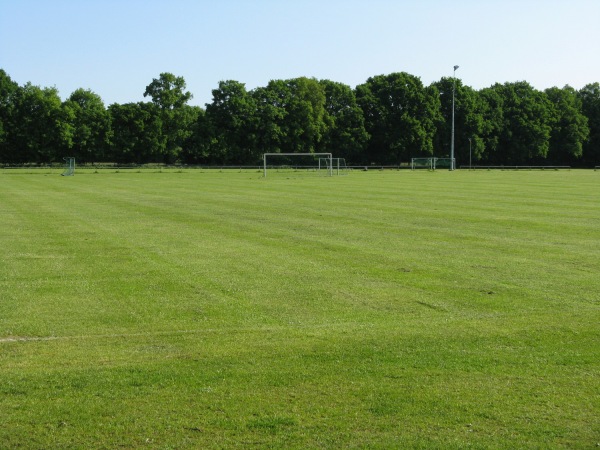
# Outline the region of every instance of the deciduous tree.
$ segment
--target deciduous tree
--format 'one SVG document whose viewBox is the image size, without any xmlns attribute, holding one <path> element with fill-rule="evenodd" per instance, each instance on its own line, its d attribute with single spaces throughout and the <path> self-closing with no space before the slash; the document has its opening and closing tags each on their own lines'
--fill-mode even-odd
<svg viewBox="0 0 600 450">
<path fill-rule="evenodd" d="M 162 123 L 158 108 L 155 104 L 151 103 L 139 102 L 141 103 L 111 104 L 109 110 L 112 120 L 113 136 L 111 150 L 111 159 L 116 162 L 141 164 L 151 162 L 162 162 L 165 146 L 165 138 L 162 131 Z"/>
<path fill-rule="evenodd" d="M 46 163 L 59 161 L 71 151 L 73 132 L 70 119 L 69 112 L 62 107 L 62 103 L 56 88 L 41 88 L 28 83 L 16 91 L 14 98 L 14 111 L 9 138 L 9 144 L 11 148 L 12 162 L 23 163 L 27 162 Z"/>
<path fill-rule="evenodd" d="M 583 153 L 583 145 L 586 141 L 589 135 L 588 120 L 582 112 L 582 107 L 581 100 L 576 91 L 568 85 L 561 89 L 556 87 L 545 90 L 546 95 L 553 106 L 552 114 L 554 115 L 548 157 L 548 161 L 552 164 L 557 165 L 576 165 L 580 160 Z"/>
<path fill-rule="evenodd" d="M 154 105 L 159 108 L 162 125 L 162 130 L 165 140 L 165 146 L 163 156 L 164 162 L 170 163 L 176 160 L 180 152 L 183 141 L 189 137 L 191 132 L 190 129 L 194 120 L 194 116 L 189 109 L 186 109 L 187 103 L 192 97 L 191 93 L 186 91 L 186 84 L 183 77 L 178 77 L 170 73 L 161 73 L 158 79 L 154 79 L 146 88 L 143 97 L 150 96 Z"/>
<path fill-rule="evenodd" d="M 348 85 L 328 80 L 321 80 L 320 84 L 324 87 L 325 97 L 325 121 L 327 125 L 321 143 L 319 151 L 332 153 L 339 157 L 345 158 L 347 162 L 364 163 L 363 155 L 369 136 L 365 128 L 363 112 L 357 103 L 354 91 Z"/>
<path fill-rule="evenodd" d="M 215 133 L 212 128 L 212 125 L 208 119 L 205 110 L 198 108 L 196 119 L 191 125 L 190 130 L 190 135 L 185 141 L 180 156 L 182 162 L 186 164 L 212 164 L 223 161 L 214 161 L 212 151 L 215 147 Z"/>
<path fill-rule="evenodd" d="M 582 112 L 587 117 L 589 129 L 589 136 L 583 146 L 582 159 L 584 163 L 590 166 L 596 166 L 600 165 L 600 83 L 596 82 L 587 85 L 582 89 L 578 93 L 582 103 Z"/>
<path fill-rule="evenodd" d="M 283 124 L 287 113 L 281 102 L 279 90 L 273 89 L 273 81 L 268 87 L 259 87 L 251 91 L 251 95 L 255 102 L 256 107 L 254 127 L 255 125 L 255 146 L 264 153 L 274 153 L 282 151 L 282 147 L 283 137 L 285 132 Z"/>
<path fill-rule="evenodd" d="M 398 164 L 416 156 L 433 154 L 433 140 L 436 130 L 436 124 L 441 120 L 439 95 L 435 87 L 425 88 L 419 78 L 403 72 L 369 78 L 366 83 L 358 86 L 356 90 L 357 101 L 364 113 L 366 130 L 371 136 L 368 148 L 367 156 L 371 162 Z"/>
<path fill-rule="evenodd" d="M 79 161 L 104 161 L 106 157 L 106 151 L 109 143 L 110 135 L 110 116 L 104 105 L 102 99 L 96 94 L 89 90 L 77 89 L 70 96 L 63 106 L 67 111 L 67 116 L 71 119 L 72 135 L 72 155 Z"/>
<path fill-rule="evenodd" d="M 15 96 L 19 88 L 18 84 L 12 80 L 4 70 L 0 69 L 0 162 L 11 162 L 13 155 L 11 154 L 9 142 L 9 134 L 13 120 L 15 101 Z"/>
<path fill-rule="evenodd" d="M 497 148 L 493 156 L 497 163 L 513 165 L 528 164 L 542 164 L 547 157 L 550 146 L 550 137 L 555 118 L 552 112 L 552 106 L 547 97 L 544 93 L 536 90 L 527 82 L 516 82 L 514 83 L 496 84 L 490 88 L 497 93 L 497 97 L 488 95 L 488 99 L 500 100 L 498 105 L 493 105 L 491 109 L 501 107 L 502 123 L 501 129 L 494 128 L 491 132 L 498 132 L 498 136 L 488 136 L 493 140 L 497 140 Z"/>
<path fill-rule="evenodd" d="M 214 140 L 212 146 L 211 154 L 214 160 L 224 164 L 228 163 L 247 164 L 251 163 L 255 164 L 259 161 L 258 149 L 255 144 L 256 106 L 253 97 L 247 92 L 244 84 L 233 80 L 219 82 L 219 88 L 212 91 L 213 97 L 212 103 L 207 106 L 206 115 L 214 134 Z"/>
<path fill-rule="evenodd" d="M 439 157 L 449 157 L 451 148 L 452 104 L 452 96 L 454 88 L 455 108 L 455 155 L 457 167 L 469 161 L 469 150 L 473 161 L 477 161 L 483 158 L 485 150 L 485 142 L 483 138 L 485 129 L 484 104 L 478 92 L 468 86 L 464 86 L 460 79 L 455 80 L 450 78 L 442 78 L 439 82 L 433 83 L 439 92 L 442 118 L 437 124 L 437 132 L 435 138 L 434 154 Z"/>
<path fill-rule="evenodd" d="M 274 101 L 273 106 L 282 110 L 282 113 L 276 116 L 280 119 L 279 126 L 281 130 L 279 145 L 283 152 L 302 153 L 309 153 L 314 152 L 320 141 L 326 128 L 325 117 L 325 95 L 323 87 L 314 79 L 301 77 L 287 80 L 275 80 L 270 82 L 266 89 L 272 92 L 270 99 Z"/>
</svg>

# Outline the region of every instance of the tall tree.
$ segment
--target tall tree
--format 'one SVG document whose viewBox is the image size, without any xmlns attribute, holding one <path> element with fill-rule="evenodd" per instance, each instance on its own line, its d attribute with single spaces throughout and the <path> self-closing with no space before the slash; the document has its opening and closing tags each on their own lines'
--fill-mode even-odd
<svg viewBox="0 0 600 450">
<path fill-rule="evenodd" d="M 191 127 L 195 116 L 186 107 L 188 101 L 192 98 L 192 94 L 186 91 L 186 84 L 183 77 L 178 77 L 170 73 L 161 73 L 158 79 L 154 79 L 146 88 L 143 97 L 150 96 L 153 103 L 159 108 L 162 124 L 162 131 L 165 138 L 165 150 L 163 156 L 164 162 L 172 162 L 176 160 L 181 150 L 181 144 L 191 135 Z"/>
<path fill-rule="evenodd" d="M 455 101 L 454 110 L 455 114 L 455 156 L 457 167 L 469 161 L 470 152 L 473 161 L 482 160 L 485 149 L 485 143 L 483 136 L 485 129 L 484 104 L 478 92 L 468 86 L 464 86 L 460 79 L 456 79 L 443 77 L 439 82 L 433 83 L 439 93 L 443 120 L 437 124 L 437 132 L 435 137 L 434 154 L 439 157 L 449 157 L 451 148 L 452 105 L 453 89 Z"/>
<path fill-rule="evenodd" d="M 175 160 L 180 161 L 184 151 L 184 147 L 194 133 L 199 116 L 204 114 L 204 111 L 199 106 L 183 105 L 182 107 L 177 109 L 174 114 L 177 127 L 177 134 L 174 143 L 175 145 L 174 150 L 169 158 L 173 158 L 170 160 Z"/>
<path fill-rule="evenodd" d="M 583 146 L 582 159 L 585 164 L 589 166 L 595 166 L 600 165 L 600 83 L 597 82 L 586 85 L 578 93 L 582 103 L 582 112 L 587 117 L 589 129 L 589 136 Z"/>
<path fill-rule="evenodd" d="M 503 123 L 498 136 L 492 137 L 497 139 L 498 146 L 494 156 L 498 164 L 542 164 L 547 157 L 550 146 L 550 137 L 555 118 L 553 114 L 552 106 L 545 93 L 535 90 L 528 82 L 516 82 L 514 83 L 497 84 L 489 88 L 497 93 L 500 100 Z"/>
<path fill-rule="evenodd" d="M 482 114 L 484 118 L 482 134 L 480 138 L 483 143 L 484 151 L 480 156 L 482 162 L 489 164 L 503 164 L 504 162 L 500 147 L 500 137 L 504 129 L 504 123 L 503 100 L 497 89 L 492 87 L 479 90 L 478 95 L 482 109 Z"/>
<path fill-rule="evenodd" d="M 270 82 L 271 87 L 258 87 L 250 93 L 256 105 L 255 118 L 255 144 L 256 148 L 263 152 L 274 153 L 281 152 L 283 139 L 285 132 L 283 125 L 287 112 L 282 104 L 278 90 L 271 88 L 274 82 Z"/>
<path fill-rule="evenodd" d="M 215 160 L 224 163 L 249 164 L 257 164 L 261 156 L 257 154 L 258 149 L 255 144 L 255 119 L 256 106 L 253 97 L 247 92 L 244 84 L 233 80 L 219 82 L 219 88 L 212 91 L 213 97 L 212 103 L 207 106 L 206 115 L 212 126 L 215 140 L 212 146 L 212 155 Z"/>
<path fill-rule="evenodd" d="M 325 97 L 325 120 L 327 125 L 319 151 L 333 153 L 337 157 L 341 157 L 352 163 L 364 163 L 363 155 L 369 136 L 365 128 L 363 112 L 357 103 L 354 91 L 348 85 L 328 80 L 321 80 L 320 84 L 324 87 Z"/>
<path fill-rule="evenodd" d="M 583 152 L 583 145 L 589 135 L 588 120 L 582 112 L 582 107 L 581 100 L 575 90 L 568 85 L 561 89 L 555 87 L 545 90 L 546 96 L 553 105 L 554 125 L 551 132 L 550 147 L 548 155 L 548 159 L 551 164 L 560 165 L 570 165 L 577 164 L 581 159 Z"/>
<path fill-rule="evenodd" d="M 215 132 L 213 130 L 212 125 L 208 119 L 205 110 L 198 108 L 196 120 L 192 124 L 190 128 L 191 132 L 190 136 L 185 140 L 180 157 L 182 162 L 186 164 L 207 164 L 222 163 L 222 160 L 216 160 L 213 158 L 212 151 L 216 146 Z"/>
<path fill-rule="evenodd" d="M 288 114 L 286 118 L 287 131 L 289 145 L 294 151 L 311 153 L 315 151 L 320 143 L 327 128 L 327 124 L 325 120 L 325 94 L 323 86 L 314 78 L 299 77 L 288 81 L 290 87 L 293 95 L 293 101 L 287 106 Z M 297 130 L 302 130 L 302 133 L 296 133 Z"/>
<path fill-rule="evenodd" d="M 0 162 L 8 162 L 12 161 L 11 148 L 9 144 L 9 135 L 13 118 L 15 102 L 15 96 L 19 88 L 18 84 L 12 80 L 4 70 L 0 69 Z"/>
<path fill-rule="evenodd" d="M 317 80 L 303 77 L 286 80 L 277 80 L 269 82 L 267 89 L 274 93 L 275 106 L 283 110 L 282 119 L 280 126 L 282 130 L 280 144 L 282 151 L 296 153 L 313 153 L 320 142 L 326 128 L 325 117 L 325 95 L 324 90 Z"/>
<path fill-rule="evenodd" d="M 436 124 L 441 120 L 439 95 L 435 87 L 425 88 L 419 78 L 403 72 L 369 78 L 366 83 L 356 87 L 357 102 L 363 110 L 367 132 L 371 135 L 367 156 L 371 162 L 398 164 L 415 156 L 433 154 L 433 140 L 436 130 Z"/>
<path fill-rule="evenodd" d="M 256 106 L 256 141 L 261 151 L 272 152 L 305 153 L 312 153 L 318 149 L 327 126 L 325 114 L 325 95 L 324 90 L 317 80 L 303 77 L 286 80 L 271 80 L 266 87 L 256 89 L 252 93 Z"/>
<path fill-rule="evenodd" d="M 151 103 L 141 103 L 111 104 L 108 109 L 111 116 L 113 135 L 110 156 L 112 160 L 122 163 L 134 163 L 141 164 L 151 162 L 162 162 L 165 146 L 165 140 L 162 131 L 162 123 L 158 107 Z"/>
<path fill-rule="evenodd" d="M 12 148 L 12 162 L 24 163 L 29 162 L 45 163 L 59 161 L 70 152 L 72 144 L 72 129 L 69 111 L 64 109 L 56 88 L 41 88 L 28 83 L 16 92 L 13 118 L 9 140 L 9 144 Z"/>
<path fill-rule="evenodd" d="M 192 94 L 186 91 L 186 84 L 183 77 L 178 77 L 170 73 L 161 73 L 158 79 L 154 79 L 146 88 L 143 97 L 150 96 L 153 103 L 157 105 L 161 110 L 173 110 L 181 107 L 187 103 L 192 98 Z"/>
<path fill-rule="evenodd" d="M 72 128 L 72 154 L 77 160 L 88 161 L 104 161 L 106 158 L 106 152 L 110 137 L 110 116 L 101 98 L 90 90 L 78 89 L 72 93 L 63 106 L 68 110 L 67 116 L 72 118 L 71 124 Z"/>
</svg>

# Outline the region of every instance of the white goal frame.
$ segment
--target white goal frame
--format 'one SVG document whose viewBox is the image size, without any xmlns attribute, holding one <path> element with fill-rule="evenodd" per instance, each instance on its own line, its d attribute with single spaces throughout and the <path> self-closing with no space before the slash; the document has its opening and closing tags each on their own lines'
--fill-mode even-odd
<svg viewBox="0 0 600 450">
<path fill-rule="evenodd" d="M 343 175 L 347 175 L 348 169 L 345 158 L 335 157 L 330 159 L 328 158 L 319 158 L 319 170 L 323 169 L 322 168 L 322 163 L 325 167 L 329 167 L 331 162 L 333 164 L 333 170 L 336 175 L 340 175 L 340 169 Z"/>
<path fill-rule="evenodd" d="M 333 159 L 331 153 L 263 153 L 263 175 L 266 179 L 267 175 L 267 161 L 268 157 L 279 156 L 291 157 L 296 156 L 311 156 L 319 158 L 319 168 L 320 166 L 320 159 L 325 157 L 328 161 L 328 166 L 327 175 L 332 177 L 333 173 Z"/>
<path fill-rule="evenodd" d="M 428 170 L 436 170 L 438 162 L 439 161 L 449 162 L 449 170 L 453 170 L 455 166 L 455 158 L 449 158 L 427 157 L 419 157 L 417 158 L 411 158 L 411 170 L 415 170 L 419 168 L 424 168 Z M 415 162 L 418 160 L 426 162 L 421 166 L 415 166 Z"/>
<path fill-rule="evenodd" d="M 63 176 L 73 176 L 75 172 L 75 158 L 73 157 L 66 157 L 64 158 L 63 158 L 65 162 L 65 167 L 63 173 L 60 174 Z"/>
</svg>

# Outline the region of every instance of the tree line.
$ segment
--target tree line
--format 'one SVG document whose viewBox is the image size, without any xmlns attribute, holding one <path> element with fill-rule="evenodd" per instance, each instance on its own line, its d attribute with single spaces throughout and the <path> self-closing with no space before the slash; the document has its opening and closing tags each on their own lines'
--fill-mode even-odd
<svg viewBox="0 0 600 450">
<path fill-rule="evenodd" d="M 264 152 L 330 152 L 354 165 L 382 164 L 397 165 L 414 157 L 449 157 L 450 151 L 453 91 L 455 102 L 455 154 L 457 165 L 474 164 L 499 165 L 565 165 L 586 167 L 600 165 L 600 84 L 592 83 L 578 91 L 571 87 L 537 90 L 525 81 L 499 84 L 479 90 L 463 85 L 460 79 L 446 78 L 425 87 L 419 77 L 403 72 L 374 76 L 354 89 L 342 83 L 303 77 L 285 80 L 272 80 L 264 87 L 247 90 L 244 83 L 232 80 L 222 81 L 212 92 L 212 102 L 204 108 L 189 105 L 192 94 L 187 91 L 184 78 L 163 72 L 146 87 L 144 94 L 150 101 L 105 106 L 100 96 L 89 90 L 78 89 L 62 102 L 56 88 L 17 84 L 0 68 L 0 164 L 12 164 L 61 162 L 65 156 L 75 157 L 79 163 L 111 162 L 125 164 L 164 163 L 219 165 L 258 165 Z"/>
</svg>

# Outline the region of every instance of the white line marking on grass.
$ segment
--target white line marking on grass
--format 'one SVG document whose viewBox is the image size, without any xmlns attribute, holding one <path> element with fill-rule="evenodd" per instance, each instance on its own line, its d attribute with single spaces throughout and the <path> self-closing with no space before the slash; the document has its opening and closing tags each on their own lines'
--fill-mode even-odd
<svg viewBox="0 0 600 450">
<path fill-rule="evenodd" d="M 40 341 L 46 341 L 59 339 L 61 338 L 55 337 L 7 337 L 3 338 L 0 338 L 0 343 L 15 342 L 19 342 Z"/>
<path fill-rule="evenodd" d="M 181 330 L 157 332 L 133 333 L 121 333 L 109 334 L 87 335 L 59 336 L 33 337 L 35 336 L 21 336 L 0 338 L 0 343 L 19 342 L 52 341 L 55 340 L 67 340 L 90 339 L 101 339 L 124 338 L 129 338 L 149 336 L 161 336 L 189 334 L 205 332 L 218 331 L 213 329 L 203 330 Z"/>
<path fill-rule="evenodd" d="M 151 332 L 129 333 L 102 334 L 92 335 L 54 336 L 20 336 L 0 337 L 0 344 L 4 343 L 21 342 L 41 342 L 59 340 L 107 339 L 144 337 L 153 336 L 170 336 L 191 334 L 212 333 L 229 333 L 252 332 L 279 331 L 288 331 L 291 329 L 308 329 L 331 328 L 338 328 L 339 325 L 343 325 L 347 326 L 352 324 L 335 324 L 328 323 L 326 324 L 298 325 L 289 327 L 279 326 L 248 328 L 213 328 L 190 330 L 179 330 Z"/>
</svg>

